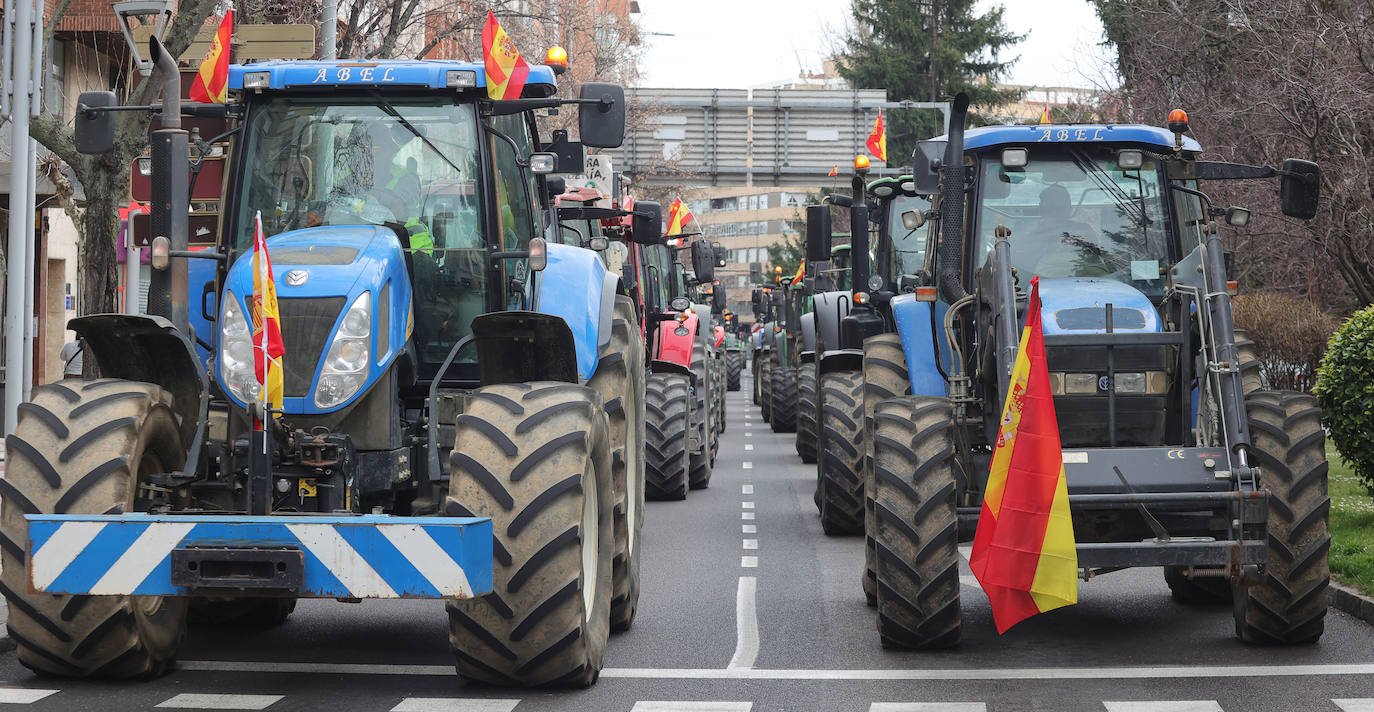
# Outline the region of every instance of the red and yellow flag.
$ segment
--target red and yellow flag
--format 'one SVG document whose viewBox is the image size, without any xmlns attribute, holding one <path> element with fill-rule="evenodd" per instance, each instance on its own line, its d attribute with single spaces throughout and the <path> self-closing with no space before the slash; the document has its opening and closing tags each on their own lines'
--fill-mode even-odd
<svg viewBox="0 0 1374 712">
<path fill-rule="evenodd" d="M 254 280 L 250 311 L 254 330 L 253 335 L 255 370 L 258 382 L 262 385 L 261 404 L 280 410 L 283 403 L 283 370 L 282 359 L 285 350 L 280 327 L 280 316 L 271 264 L 266 244 L 259 211 L 255 217 L 255 231 L 253 269 Z"/>
<path fill-rule="evenodd" d="M 838 175 L 838 164 L 836 164 L 828 174 L 829 177 L 833 177 Z"/>
<path fill-rule="evenodd" d="M 1041 115 L 1040 116 L 1038 123 L 1042 125 L 1048 124 L 1052 124 L 1052 120 L 1050 108 L 1048 104 L 1045 104 Z"/>
<path fill-rule="evenodd" d="M 224 103 L 227 98 L 227 85 L 233 22 L 233 10 L 229 9 L 225 14 L 213 38 L 190 89 L 189 96 L 190 100 L 203 103 Z"/>
<path fill-rule="evenodd" d="M 799 266 L 792 280 L 793 284 L 800 283 L 805 274 L 806 263 L 804 259 L 800 261 Z"/>
<path fill-rule="evenodd" d="M 489 9 L 489 16 L 482 32 L 482 42 L 488 98 L 496 100 L 520 98 L 529 72 L 529 66 L 495 17 L 493 11 Z"/>
<path fill-rule="evenodd" d="M 880 160 L 887 162 L 886 145 L 886 136 L 882 111 L 879 110 L 873 129 L 866 141 L 866 145 L 871 155 Z"/>
<path fill-rule="evenodd" d="M 665 235 L 669 236 L 682 234 L 689 221 L 693 220 L 693 216 L 680 199 L 675 199 L 669 208 L 668 223 Z"/>
<path fill-rule="evenodd" d="M 1023 331 L 993 455 L 988 482 L 970 558 L 971 570 L 989 597 L 998 633 L 1033 615 L 1077 602 L 1077 560 L 1059 437 L 1045 355 L 1037 277 L 1032 282 L 1027 322 Z"/>
</svg>

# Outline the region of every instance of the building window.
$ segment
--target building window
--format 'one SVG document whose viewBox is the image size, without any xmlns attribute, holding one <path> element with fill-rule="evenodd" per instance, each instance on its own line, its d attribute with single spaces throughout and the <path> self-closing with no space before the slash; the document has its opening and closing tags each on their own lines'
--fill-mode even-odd
<svg viewBox="0 0 1374 712">
<path fill-rule="evenodd" d="M 65 72 L 65 41 L 58 39 L 53 39 L 49 47 L 49 69 L 44 88 L 44 107 L 45 113 L 64 118 Z"/>
</svg>

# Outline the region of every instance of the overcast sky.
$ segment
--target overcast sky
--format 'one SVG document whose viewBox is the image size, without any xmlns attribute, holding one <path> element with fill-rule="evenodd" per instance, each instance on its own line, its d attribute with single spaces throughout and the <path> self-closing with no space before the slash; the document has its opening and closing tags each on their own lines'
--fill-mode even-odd
<svg viewBox="0 0 1374 712">
<path fill-rule="evenodd" d="M 800 67 L 815 73 L 832 45 L 832 37 L 842 28 L 850 10 L 848 0 L 639 0 L 641 27 L 647 33 L 667 33 L 675 36 L 648 34 L 644 39 L 649 47 L 642 60 L 643 87 L 699 87 L 748 88 L 798 76 Z M 1011 83 L 1042 86 L 1094 86 L 1102 81 L 1103 53 L 1098 46 L 1103 30 L 1088 0 L 979 0 L 978 7 L 1006 6 L 1005 22 L 1012 31 L 1029 35 L 1007 54 L 1021 57 L 1011 70 Z"/>
</svg>

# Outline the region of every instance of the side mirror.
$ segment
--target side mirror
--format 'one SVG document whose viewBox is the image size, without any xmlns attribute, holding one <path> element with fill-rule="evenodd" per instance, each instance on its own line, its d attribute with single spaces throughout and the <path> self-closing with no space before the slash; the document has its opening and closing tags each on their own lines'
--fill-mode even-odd
<svg viewBox="0 0 1374 712">
<path fill-rule="evenodd" d="M 715 259 L 715 267 L 726 267 L 728 263 L 727 260 L 727 251 L 724 245 L 716 244 L 712 246 Z"/>
<path fill-rule="evenodd" d="M 914 192 L 919 195 L 934 195 L 940 193 L 940 172 L 947 141 L 926 140 L 918 143 L 913 155 L 913 174 Z"/>
<path fill-rule="evenodd" d="M 755 311 L 759 311 L 761 309 L 763 302 L 763 294 L 762 289 L 758 288 L 752 289 L 751 298 L 751 304 Z"/>
<path fill-rule="evenodd" d="M 111 111 L 94 111 L 81 109 L 100 109 L 116 106 L 118 101 L 113 91 L 89 91 L 80 93 L 75 120 L 75 147 L 81 154 L 101 154 L 109 152 L 113 148 L 115 136 L 115 113 Z"/>
<path fill-rule="evenodd" d="M 806 208 L 806 259 L 810 263 L 829 261 L 832 244 L 832 231 L 830 209 L 827 205 L 811 205 Z"/>
<path fill-rule="evenodd" d="M 902 225 L 908 230 L 917 230 L 925 224 L 926 218 L 925 212 L 921 210 L 908 210 L 901 214 Z"/>
<path fill-rule="evenodd" d="M 648 245 L 662 244 L 662 215 L 661 206 L 658 202 L 650 201 L 636 201 L 632 215 L 631 240 L 639 244 Z"/>
<path fill-rule="evenodd" d="M 697 240 L 691 244 L 691 256 L 693 272 L 698 283 L 707 283 L 714 280 L 715 257 L 714 251 L 709 242 L 702 240 Z"/>
<path fill-rule="evenodd" d="M 560 176 L 546 176 L 545 181 L 546 191 L 549 199 L 549 203 L 552 203 L 554 198 L 563 194 L 566 190 L 566 180 Z"/>
<path fill-rule="evenodd" d="M 717 313 L 723 313 L 727 306 L 727 300 L 725 288 L 722 285 L 716 284 L 713 289 L 713 300 L 712 304 L 713 310 Z"/>
<path fill-rule="evenodd" d="M 595 82 L 588 82 L 581 85 L 579 96 L 579 134 L 583 145 L 599 148 L 615 148 L 622 145 L 625 131 L 626 106 L 623 88 L 616 84 Z"/>
<path fill-rule="evenodd" d="M 1306 160 L 1289 158 L 1284 161 L 1282 170 L 1286 172 L 1281 178 L 1280 189 L 1281 210 L 1284 215 L 1308 220 L 1315 216 L 1320 194 L 1320 170 L 1317 164 Z"/>
</svg>

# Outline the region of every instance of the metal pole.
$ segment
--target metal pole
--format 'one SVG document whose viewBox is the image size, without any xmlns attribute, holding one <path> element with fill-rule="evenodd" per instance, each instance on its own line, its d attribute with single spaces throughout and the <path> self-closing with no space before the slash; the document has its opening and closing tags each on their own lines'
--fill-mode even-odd
<svg viewBox="0 0 1374 712">
<path fill-rule="evenodd" d="M 27 345 L 23 335 L 26 330 L 24 323 L 30 316 L 23 312 L 30 281 L 24 271 L 28 261 L 27 251 L 31 249 L 32 225 L 23 220 L 28 211 L 21 206 L 28 196 L 28 181 L 32 172 L 28 153 L 30 108 L 28 87 L 33 56 L 31 27 L 34 3 L 28 0 L 13 3 L 15 23 L 12 40 L 11 75 L 4 80 L 21 89 L 14 92 L 11 103 L 10 177 L 8 241 L 5 327 L 7 336 L 5 347 L 6 382 L 5 395 L 5 425 L 7 434 L 13 433 L 17 420 L 18 406 L 22 402 L 25 389 L 23 367 Z"/>
<path fill-rule="evenodd" d="M 28 142 L 29 170 L 24 206 L 25 214 L 24 218 L 30 230 L 29 235 L 33 237 L 27 247 L 25 254 L 25 276 L 27 283 L 25 288 L 24 321 L 24 337 L 23 398 L 26 403 L 31 399 L 31 391 L 34 380 L 34 337 L 37 330 L 34 306 L 36 286 L 35 271 L 38 248 L 38 228 L 36 218 L 36 160 L 38 143 L 31 137 Z M 35 91 L 31 100 L 36 100 L 42 95 Z M 41 60 L 41 54 L 36 58 Z"/>
<path fill-rule="evenodd" d="M 141 262 L 140 250 L 134 246 L 133 231 L 133 225 L 134 214 L 132 210 L 124 227 L 125 265 L 125 295 L 124 314 L 139 314 L 143 311 L 139 305 L 139 296 L 141 280 L 140 270 Z"/>
<path fill-rule="evenodd" d="M 332 60 L 337 58 L 336 38 L 337 30 L 337 0 L 323 0 L 321 16 L 321 43 L 320 58 L 326 60 Z"/>
</svg>

